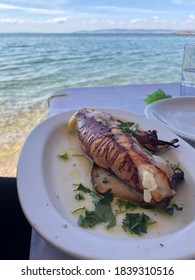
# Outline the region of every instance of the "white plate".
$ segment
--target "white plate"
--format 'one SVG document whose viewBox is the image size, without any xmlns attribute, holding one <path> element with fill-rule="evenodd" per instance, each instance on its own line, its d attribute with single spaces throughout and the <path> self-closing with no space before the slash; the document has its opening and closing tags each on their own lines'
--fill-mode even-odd
<svg viewBox="0 0 195 280">
<path fill-rule="evenodd" d="M 154 120 L 164 125 L 169 128 L 175 133 L 180 136 L 188 140 L 195 141 L 195 97 L 177 97 L 173 98 L 170 98 L 158 101 L 153 103 L 149 105 L 145 108 L 145 114 L 149 119 Z"/>
<path fill-rule="evenodd" d="M 78 207 L 79 202 L 74 199 L 74 188 L 71 184 L 78 183 L 86 183 L 88 176 L 89 165 L 84 157 L 75 157 L 69 161 L 64 161 L 59 159 L 58 155 L 64 152 L 65 148 L 74 148 L 79 154 L 80 152 L 76 136 L 67 133 L 65 124 L 75 111 L 70 111 L 52 117 L 44 121 L 33 130 L 27 139 L 23 147 L 19 158 L 17 179 L 19 199 L 24 212 L 28 220 L 41 237 L 63 251 L 81 259 L 187 259 L 195 257 L 195 175 L 194 171 L 195 161 L 195 150 L 189 146 L 186 142 L 180 139 L 180 147 L 176 149 L 171 148 L 163 154 L 163 157 L 171 162 L 181 162 L 181 167 L 185 173 L 185 181 L 179 188 L 175 200 L 177 204 L 185 203 L 183 211 L 178 211 L 175 217 L 168 217 L 161 214 L 157 215 L 152 214 L 152 210 L 146 210 L 157 222 L 147 234 L 141 237 L 131 236 L 125 233 L 122 229 L 117 231 L 108 231 L 102 225 L 90 230 L 81 228 L 77 224 L 78 217 L 72 214 L 72 210 Z M 168 141 L 176 137 L 175 135 L 164 127 L 148 120 L 142 116 L 127 112 L 117 110 L 105 109 L 103 110 L 114 115 L 124 120 L 130 120 L 139 123 L 141 127 L 146 130 L 151 129 L 158 129 L 160 138 Z"/>
</svg>

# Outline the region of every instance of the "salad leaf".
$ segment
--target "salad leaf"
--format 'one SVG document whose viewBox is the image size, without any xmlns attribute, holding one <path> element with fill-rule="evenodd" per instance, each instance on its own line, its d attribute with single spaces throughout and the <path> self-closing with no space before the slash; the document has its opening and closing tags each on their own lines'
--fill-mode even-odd
<svg viewBox="0 0 195 280">
<path fill-rule="evenodd" d="M 159 100 L 169 98 L 173 96 L 167 94 L 160 89 L 159 89 L 155 91 L 151 94 L 148 94 L 146 98 L 144 100 L 146 104 L 150 104 L 154 102 Z"/>
</svg>

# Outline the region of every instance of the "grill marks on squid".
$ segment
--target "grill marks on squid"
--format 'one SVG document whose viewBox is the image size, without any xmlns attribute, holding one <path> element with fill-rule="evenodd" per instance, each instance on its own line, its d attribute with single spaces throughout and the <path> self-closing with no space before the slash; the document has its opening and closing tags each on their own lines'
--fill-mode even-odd
<svg viewBox="0 0 195 280">
<path fill-rule="evenodd" d="M 115 170 L 118 170 L 117 175 L 121 175 L 120 174 L 122 170 L 127 172 L 128 177 L 123 180 L 128 184 L 131 184 L 132 179 L 136 185 L 136 188 L 139 187 L 137 178 L 138 174 L 137 173 L 137 169 L 131 159 L 126 149 L 119 144 L 116 140 L 111 127 L 105 124 L 104 125 L 104 120 L 100 121 L 93 117 L 88 117 L 85 115 L 82 116 L 82 121 L 79 122 L 78 127 L 79 127 L 78 134 L 82 146 L 88 156 L 93 158 L 96 163 L 101 166 L 107 169 L 110 169 L 110 167 L 115 166 Z"/>
<path fill-rule="evenodd" d="M 153 156 L 146 152 L 144 147 L 140 143 L 137 138 L 126 133 L 119 128 L 120 121 L 117 120 L 112 116 L 108 114 L 92 110 L 84 109 L 80 109 L 77 115 L 77 133 L 80 145 L 83 150 L 100 169 L 103 168 L 108 171 L 112 171 L 125 184 L 126 182 L 127 187 L 118 187 L 124 198 L 126 196 L 125 191 L 129 188 L 127 199 L 131 196 L 133 196 L 135 200 L 140 201 L 140 195 L 146 203 L 160 207 L 166 207 L 172 198 L 176 193 L 176 187 L 172 180 L 173 171 L 168 172 L 166 165 L 168 163 L 164 162 L 164 168 L 158 166 Z M 179 172 L 177 178 L 180 180 L 183 178 L 183 173 Z M 177 140 L 172 140 L 168 146 L 172 146 Z M 159 144 L 163 141 L 157 139 Z M 94 178 L 94 167 L 92 173 Z M 167 146 L 167 142 L 163 142 Z M 99 189 L 103 189 L 103 185 Z M 135 196 L 135 193 L 140 194 Z M 119 192 L 117 189 L 117 196 Z"/>
</svg>

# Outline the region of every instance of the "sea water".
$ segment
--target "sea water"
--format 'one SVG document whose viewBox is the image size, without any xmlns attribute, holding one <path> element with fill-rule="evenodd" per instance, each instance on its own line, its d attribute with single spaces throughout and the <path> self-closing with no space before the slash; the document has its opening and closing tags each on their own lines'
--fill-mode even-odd
<svg viewBox="0 0 195 280">
<path fill-rule="evenodd" d="M 0 170 L 0 175 L 15 176 L 18 156 L 24 141 L 30 132 L 47 114 L 47 99 L 57 90 L 64 88 L 99 86 L 108 86 L 130 84 L 180 82 L 183 52 L 184 44 L 194 42 L 195 36 L 176 35 L 172 34 L 167 35 L 159 34 L 84 34 L 0 34 L 0 112 L 1 116 L 0 121 L 0 157 L 1 161 Z"/>
<path fill-rule="evenodd" d="M 195 68 L 187 68 L 182 71 L 181 86 L 181 95 L 184 96 L 195 96 Z"/>
</svg>

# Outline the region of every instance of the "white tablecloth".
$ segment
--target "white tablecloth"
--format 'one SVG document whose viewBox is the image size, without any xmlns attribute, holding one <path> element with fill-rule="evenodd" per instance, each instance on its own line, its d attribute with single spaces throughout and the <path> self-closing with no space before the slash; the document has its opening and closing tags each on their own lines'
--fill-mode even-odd
<svg viewBox="0 0 195 280">
<path fill-rule="evenodd" d="M 180 85 L 176 83 L 169 84 L 158 84 L 136 85 L 115 86 L 109 87 L 96 87 L 80 88 L 64 89 L 60 90 L 55 93 L 56 97 L 52 99 L 51 104 L 48 111 L 48 117 L 68 110 L 82 108 L 82 107 L 103 108 L 113 108 L 126 110 L 140 114 L 144 114 L 144 110 L 146 106 L 144 100 L 147 94 L 149 94 L 158 89 L 162 89 L 165 93 L 170 94 L 173 96 L 179 96 Z M 39 260 L 52 260 L 75 259 L 71 256 L 66 254 L 55 248 L 44 240 L 33 230 L 32 233 L 30 253 L 30 259 Z M 57 96 L 61 94 L 67 94 L 64 96 Z"/>
</svg>

